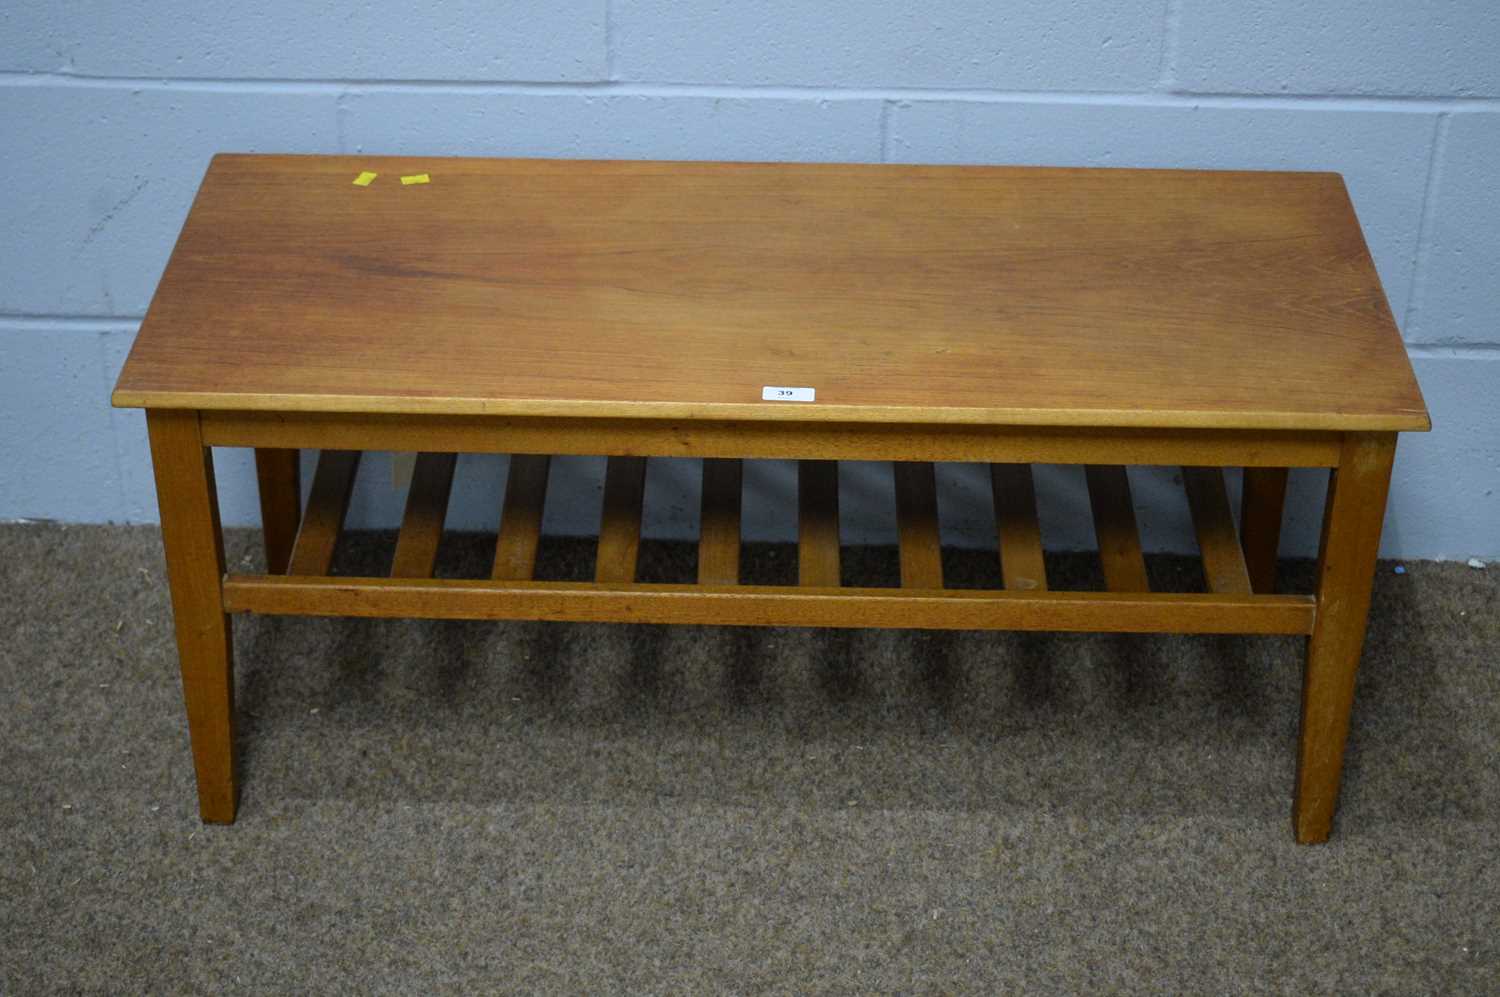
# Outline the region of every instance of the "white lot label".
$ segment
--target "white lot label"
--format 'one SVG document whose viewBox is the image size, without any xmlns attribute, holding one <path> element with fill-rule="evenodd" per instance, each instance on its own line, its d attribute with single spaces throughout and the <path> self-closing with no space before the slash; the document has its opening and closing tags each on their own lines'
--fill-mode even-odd
<svg viewBox="0 0 1500 997">
<path fill-rule="evenodd" d="M 815 401 L 815 388 L 809 387 L 764 386 L 762 392 L 762 399 L 768 401 L 782 401 L 811 402 Z"/>
</svg>

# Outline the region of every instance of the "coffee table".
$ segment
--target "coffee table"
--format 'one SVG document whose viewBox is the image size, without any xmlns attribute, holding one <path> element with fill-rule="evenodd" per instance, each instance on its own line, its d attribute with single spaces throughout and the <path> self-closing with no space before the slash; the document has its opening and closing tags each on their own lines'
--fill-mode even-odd
<svg viewBox="0 0 1500 997">
<path fill-rule="evenodd" d="M 237 807 L 230 613 L 780 625 L 1308 635 L 1293 816 L 1297 841 L 1323 842 L 1331 829 L 1397 432 L 1430 428 L 1426 410 L 1341 178 L 1337 174 L 962 167 L 224 155 L 212 160 L 112 399 L 146 411 L 202 819 L 230 823 Z M 696 584 L 648 584 L 635 580 L 646 462 L 660 456 L 703 458 L 702 528 Z M 944 588 L 933 461 L 985 462 L 991 466 L 1003 587 L 987 592 Z M 863 588 L 840 585 L 838 460 L 895 461 L 901 587 Z M 533 579 L 551 454 L 608 456 L 594 582 Z M 388 578 L 329 574 L 361 451 L 419 452 Z M 795 459 L 798 463 L 799 585 L 740 584 L 742 459 Z M 1180 465 L 1205 570 L 1202 592 L 1152 592 L 1142 556 L 1126 465 Z M 490 578 L 433 578 L 457 453 L 512 454 Z M 1030 464 L 1084 464 L 1106 590 L 1049 589 Z M 255 447 L 268 569 L 265 574 L 226 574 L 210 447 Z M 1288 467 L 1331 469 L 1315 592 L 1278 593 L 1276 563 Z M 321 450 L 305 509 L 298 474 L 300 449 Z M 1244 468 L 1239 522 L 1231 509 L 1224 468 Z"/>
</svg>

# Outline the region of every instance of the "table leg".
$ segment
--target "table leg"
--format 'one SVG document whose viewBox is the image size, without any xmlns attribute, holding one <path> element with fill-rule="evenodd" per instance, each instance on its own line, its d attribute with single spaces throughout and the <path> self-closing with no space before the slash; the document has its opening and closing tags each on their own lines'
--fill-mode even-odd
<svg viewBox="0 0 1500 997">
<path fill-rule="evenodd" d="M 1288 474 L 1287 468 L 1263 467 L 1247 467 L 1244 471 L 1241 510 L 1241 542 L 1253 591 L 1262 594 L 1275 593 L 1278 555 Z"/>
<path fill-rule="evenodd" d="M 224 559 L 217 498 L 210 452 L 202 442 L 198 412 L 154 409 L 147 416 L 183 688 L 197 780 L 201 817 L 205 822 L 230 823 L 235 819 L 236 802 L 232 653 L 230 623 L 221 603 Z"/>
<path fill-rule="evenodd" d="M 1298 843 L 1319 843 L 1328 839 L 1337 799 L 1358 666 L 1364 641 L 1369 603 L 1395 447 L 1394 433 L 1348 434 L 1331 481 L 1326 504 L 1318 567 L 1316 620 L 1308 645 L 1304 679 L 1293 822 Z"/>
<path fill-rule="evenodd" d="M 286 572 L 300 523 L 301 514 L 300 451 L 295 449 L 256 448 L 255 454 L 268 574 L 282 574 Z"/>
</svg>

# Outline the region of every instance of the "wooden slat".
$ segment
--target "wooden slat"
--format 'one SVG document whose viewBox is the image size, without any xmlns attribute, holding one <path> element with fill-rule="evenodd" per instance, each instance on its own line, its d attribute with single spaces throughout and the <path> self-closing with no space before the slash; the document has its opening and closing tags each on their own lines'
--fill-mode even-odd
<svg viewBox="0 0 1500 997">
<path fill-rule="evenodd" d="M 800 461 L 798 467 L 799 542 L 799 584 L 805 586 L 837 587 L 841 580 L 837 461 Z"/>
<path fill-rule="evenodd" d="M 379 414 L 308 411 L 267 413 L 237 411 L 201 413 L 205 442 L 211 445 L 507 453 L 792 459 L 977 461 L 1002 463 L 1127 464 L 1222 466 L 1331 467 L 1338 463 L 1342 434 L 1325 432 L 1112 428 L 1075 429 L 1019 424 L 1002 427 L 953 423 L 944 409 L 925 411 L 925 423 L 756 422 L 716 419 L 672 420 Z"/>
<path fill-rule="evenodd" d="M 934 465 L 930 462 L 895 462 L 894 468 L 899 544 L 901 583 L 903 588 L 924 589 L 940 589 L 944 586 Z"/>
<path fill-rule="evenodd" d="M 506 490 L 492 570 L 492 578 L 504 580 L 529 580 L 533 577 L 541 531 L 551 457 L 546 455 L 512 454 L 510 458 Z"/>
<path fill-rule="evenodd" d="M 1135 518 L 1126 468 L 1116 465 L 1088 465 L 1086 471 L 1096 535 L 1107 586 L 1113 592 L 1146 592 L 1150 589 Z"/>
<path fill-rule="evenodd" d="M 1313 627 L 1314 608 L 1311 596 L 1225 596 L 1220 594 L 978 591 L 774 586 L 725 586 L 478 581 L 445 579 L 402 581 L 379 578 L 299 578 L 237 575 L 225 579 L 224 590 L 228 610 L 290 615 L 494 619 L 788 626 L 1071 631 L 1305 634 Z"/>
<path fill-rule="evenodd" d="M 255 456 L 262 521 L 263 539 L 269 573 L 284 573 L 287 568 L 301 519 L 300 452 L 296 449 L 274 448 L 255 448 Z"/>
<path fill-rule="evenodd" d="M 291 558 L 288 575 L 326 575 L 331 565 L 335 547 L 346 515 L 361 455 L 359 451 L 326 450 L 320 453 L 306 510 Z"/>
<path fill-rule="evenodd" d="M 991 464 L 991 474 L 1003 583 L 1006 589 L 1025 591 L 1043 591 L 1047 589 L 1046 570 L 1037 509 L 1034 482 L 1030 464 Z"/>
<path fill-rule="evenodd" d="M 1252 590 L 1244 556 L 1236 532 L 1222 471 L 1217 468 L 1183 467 L 1182 473 L 1196 531 L 1206 580 L 1210 592 L 1231 594 L 1249 594 Z"/>
<path fill-rule="evenodd" d="M 455 453 L 420 453 L 416 459 L 403 520 L 392 562 L 391 576 L 406 578 L 431 577 L 443 531 L 457 457 Z"/>
<path fill-rule="evenodd" d="M 739 582 L 741 543 L 742 461 L 710 458 L 703 461 L 700 543 L 698 551 L 698 580 L 700 584 L 734 585 Z"/>
<path fill-rule="evenodd" d="M 1289 469 L 1246 467 L 1244 471 L 1241 510 L 1241 542 L 1253 590 L 1258 593 L 1267 594 L 1274 592 L 1276 587 L 1278 555 Z"/>
<path fill-rule="evenodd" d="M 613 457 L 608 459 L 596 564 L 595 579 L 600 582 L 632 582 L 635 577 L 639 544 L 646 465 L 646 459 L 638 457 Z"/>
</svg>

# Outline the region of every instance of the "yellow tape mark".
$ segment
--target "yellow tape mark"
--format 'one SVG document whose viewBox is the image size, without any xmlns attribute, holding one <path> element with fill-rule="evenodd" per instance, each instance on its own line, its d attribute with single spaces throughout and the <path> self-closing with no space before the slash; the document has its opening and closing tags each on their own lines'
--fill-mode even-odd
<svg viewBox="0 0 1500 997">
<path fill-rule="evenodd" d="M 370 185 L 376 178 L 379 175 L 375 172 L 363 171 L 352 181 L 354 185 L 365 187 Z"/>
<path fill-rule="evenodd" d="M 430 176 L 426 173 L 420 173 L 422 174 L 408 175 L 401 176 L 400 181 L 403 185 L 425 184 L 430 183 Z"/>
</svg>

